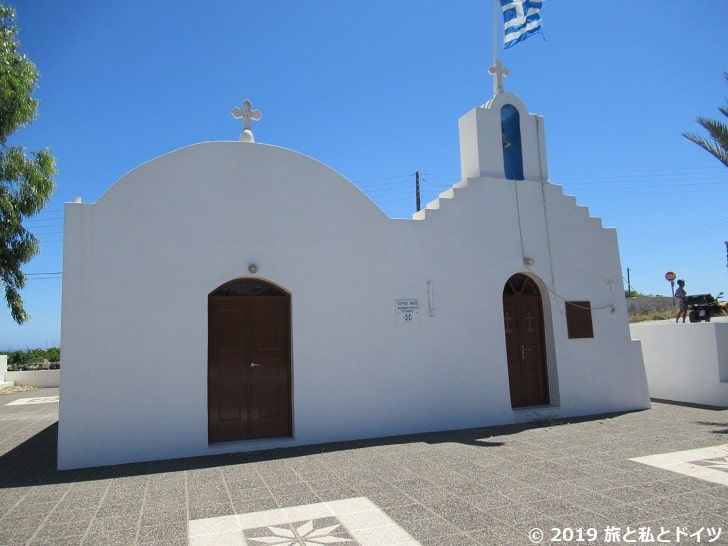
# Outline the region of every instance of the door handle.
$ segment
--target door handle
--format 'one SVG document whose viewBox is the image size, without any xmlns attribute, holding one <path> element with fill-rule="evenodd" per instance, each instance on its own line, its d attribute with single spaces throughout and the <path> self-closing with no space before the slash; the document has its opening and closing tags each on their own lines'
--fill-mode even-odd
<svg viewBox="0 0 728 546">
<path fill-rule="evenodd" d="M 262 365 L 263 364 L 252 362 L 250 363 L 250 367 L 261 367 Z"/>
<path fill-rule="evenodd" d="M 521 345 L 521 352 L 522 360 L 525 360 L 525 353 L 530 349 L 524 345 Z"/>
</svg>

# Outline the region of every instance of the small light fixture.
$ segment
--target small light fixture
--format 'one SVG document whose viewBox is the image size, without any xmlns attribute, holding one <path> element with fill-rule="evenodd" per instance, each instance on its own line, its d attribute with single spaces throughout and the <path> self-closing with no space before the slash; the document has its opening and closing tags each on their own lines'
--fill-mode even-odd
<svg viewBox="0 0 728 546">
<path fill-rule="evenodd" d="M 524 257 L 523 259 L 523 263 L 527 266 L 529 267 L 533 265 L 534 263 L 534 262 L 533 258 L 528 257 Z"/>
<path fill-rule="evenodd" d="M 248 270 L 250 274 L 256 274 L 258 270 L 258 266 L 255 264 L 251 264 L 248 266 Z"/>
</svg>

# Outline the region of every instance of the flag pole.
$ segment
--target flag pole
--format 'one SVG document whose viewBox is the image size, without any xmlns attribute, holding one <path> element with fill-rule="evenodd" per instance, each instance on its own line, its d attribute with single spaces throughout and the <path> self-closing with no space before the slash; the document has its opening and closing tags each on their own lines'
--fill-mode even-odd
<svg viewBox="0 0 728 546">
<path fill-rule="evenodd" d="M 499 0 L 494 0 L 493 7 L 494 5 L 493 20 L 493 64 L 496 65 L 498 46 L 498 6 Z"/>
<path fill-rule="evenodd" d="M 508 69 L 503 67 L 501 62 L 498 58 L 498 45 L 499 23 L 499 14 L 500 0 L 494 0 L 493 25 L 493 64 L 489 67 L 488 71 L 493 77 L 493 97 L 504 91 L 503 90 L 502 77 L 508 75 Z"/>
</svg>

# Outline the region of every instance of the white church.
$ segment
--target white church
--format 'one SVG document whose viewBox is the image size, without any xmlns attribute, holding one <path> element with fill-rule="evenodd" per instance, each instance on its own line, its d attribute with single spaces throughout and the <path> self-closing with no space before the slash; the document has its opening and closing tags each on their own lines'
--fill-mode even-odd
<svg viewBox="0 0 728 546">
<path fill-rule="evenodd" d="M 261 117 L 248 101 L 233 112 L 246 123 L 240 141 L 202 143 L 179 149 L 139 166 L 110 187 L 96 203 L 68 203 L 65 209 L 62 321 L 62 355 L 58 466 L 62 469 L 276 448 L 328 442 L 533 421 L 648 408 L 650 403 L 640 344 L 630 338 L 616 233 L 549 181 L 543 118 L 530 112 L 517 96 L 503 91 L 500 64 L 496 65 L 493 99 L 459 119 L 462 179 L 411 219 L 390 219 L 351 182 L 322 163 L 295 151 L 254 141 L 250 121 Z"/>
</svg>

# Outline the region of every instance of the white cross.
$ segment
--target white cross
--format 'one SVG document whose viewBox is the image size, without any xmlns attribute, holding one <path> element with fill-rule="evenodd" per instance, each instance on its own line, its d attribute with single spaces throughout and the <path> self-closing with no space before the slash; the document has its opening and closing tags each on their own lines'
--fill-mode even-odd
<svg viewBox="0 0 728 546">
<path fill-rule="evenodd" d="M 251 131 L 251 120 L 255 120 L 257 121 L 261 119 L 262 115 L 260 111 L 251 109 L 252 105 L 251 101 L 246 99 L 242 103 L 242 108 L 236 107 L 232 108 L 232 116 L 237 119 L 243 119 L 243 131 Z M 241 141 L 242 139 L 242 132 L 241 134 Z"/>
<path fill-rule="evenodd" d="M 503 66 L 501 60 L 497 59 L 494 65 L 492 65 L 488 68 L 488 72 L 494 75 L 494 95 L 504 92 L 503 83 L 503 76 L 509 76 L 509 69 L 504 67 Z"/>
<path fill-rule="evenodd" d="M 524 25 L 527 22 L 526 17 L 527 14 L 524 12 L 523 5 L 523 1 L 514 1 L 502 7 L 502 11 L 505 12 L 510 9 L 515 9 L 516 13 L 516 16 L 505 24 L 506 32 L 509 27 Z"/>
</svg>

